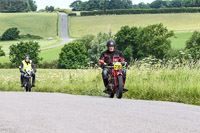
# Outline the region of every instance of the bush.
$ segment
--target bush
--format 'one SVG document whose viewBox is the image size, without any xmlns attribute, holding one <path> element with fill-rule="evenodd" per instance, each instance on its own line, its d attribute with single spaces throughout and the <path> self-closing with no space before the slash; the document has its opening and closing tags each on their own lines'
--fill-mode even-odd
<svg viewBox="0 0 200 133">
<path fill-rule="evenodd" d="M 67 14 L 71 14 L 73 12 L 71 10 L 67 9 L 61 9 L 57 8 L 53 11 L 63 12 Z"/>
<path fill-rule="evenodd" d="M 1 49 L 2 47 L 1 45 L 0 48 L 0 56 L 5 56 L 5 52 Z"/>
<path fill-rule="evenodd" d="M 116 40 L 117 46 L 116 48 L 121 51 L 122 51 L 123 55 L 125 59 L 128 63 L 131 61 L 131 58 L 135 58 L 134 59 L 138 58 L 137 54 L 138 50 L 138 46 L 137 45 L 139 44 L 136 44 L 137 34 L 138 36 L 139 32 L 140 29 L 136 27 L 123 26 L 116 34 L 114 38 L 115 42 Z"/>
<path fill-rule="evenodd" d="M 170 42 L 169 38 L 175 35 L 174 34 L 172 31 L 169 32 L 166 27 L 163 26 L 163 24 L 153 24 L 155 25 L 150 25 L 146 27 L 142 28 L 137 36 L 136 43 L 138 47 L 138 51 L 137 53 L 138 59 L 146 57 L 153 56 L 157 58 L 158 59 L 163 59 L 164 55 L 171 49 L 171 40 Z"/>
<path fill-rule="evenodd" d="M 107 16 L 109 14 L 119 15 L 126 14 L 151 14 L 166 13 L 196 13 L 200 12 L 200 8 L 162 8 L 158 9 L 121 9 L 111 10 L 107 10 L 106 12 Z M 100 11 L 93 11 L 85 12 L 81 12 L 81 16 L 90 16 L 99 15 L 103 15 L 106 13 L 102 10 Z"/>
<path fill-rule="evenodd" d="M 81 44 L 85 46 L 87 52 L 91 47 L 93 39 L 94 41 L 95 36 L 93 35 L 86 35 L 84 36 L 80 39 L 77 40 L 80 41 Z"/>
<path fill-rule="evenodd" d="M 5 41 L 10 40 L 16 40 L 20 37 L 19 36 L 20 31 L 16 28 L 10 28 L 6 30 L 3 34 L 1 38 L 1 40 Z"/>
<path fill-rule="evenodd" d="M 186 47 L 185 49 L 190 55 L 191 53 L 192 58 L 195 60 L 199 60 L 200 58 L 200 32 L 197 31 L 196 30 L 186 43 Z"/>
<path fill-rule="evenodd" d="M 117 44 L 117 48 L 124 54 L 126 61 L 130 62 L 131 58 L 136 59 L 142 59 L 146 57 L 152 56 L 156 58 L 161 59 L 165 56 L 170 49 L 171 47 L 169 38 L 175 35 L 174 34 L 172 31 L 168 31 L 167 28 L 164 27 L 163 24 L 153 24 L 155 25 L 150 25 L 146 27 L 142 28 L 132 27 L 126 26 L 122 27 L 120 31 L 119 30 L 115 36 L 115 40 Z"/>
<path fill-rule="evenodd" d="M 41 50 L 40 49 L 40 44 L 39 46 L 38 42 L 28 41 L 30 42 L 26 42 L 20 41 L 22 42 L 15 44 L 17 45 L 11 45 L 10 47 L 10 51 L 9 55 L 10 55 L 9 57 L 11 62 L 17 66 L 22 62 L 23 59 L 24 61 L 24 56 L 26 55 L 30 55 L 32 61 L 36 64 L 38 64 L 42 59 L 43 58 L 39 58 L 39 54 Z"/>
<path fill-rule="evenodd" d="M 101 55 L 101 53 L 107 49 L 106 42 L 107 44 L 107 41 L 112 39 L 112 37 L 111 33 L 107 34 L 108 33 L 102 33 L 100 32 L 97 36 L 92 42 L 91 48 L 88 50 L 88 57 L 91 63 L 94 65 L 98 63 L 100 55 Z"/>
<path fill-rule="evenodd" d="M 56 69 L 60 68 L 58 60 L 55 60 L 51 62 L 43 62 L 38 64 L 37 66 L 38 68 L 49 69 Z"/>
<path fill-rule="evenodd" d="M 16 66 L 12 63 L 0 63 L 0 68 L 3 69 L 7 69 L 16 68 Z"/>
<path fill-rule="evenodd" d="M 25 35 L 20 35 L 19 38 L 22 39 L 42 39 L 44 38 L 36 35 L 27 34 Z"/>
<path fill-rule="evenodd" d="M 72 41 L 74 42 L 71 42 L 67 44 L 66 43 L 64 47 L 63 47 L 59 56 L 59 64 L 60 64 L 62 68 L 71 69 L 75 69 L 83 67 L 86 67 L 87 65 L 87 54 L 85 46 L 81 44 L 81 43 L 77 41 Z"/>
<path fill-rule="evenodd" d="M 69 13 L 68 16 L 76 16 L 78 14 L 74 13 Z"/>
</svg>

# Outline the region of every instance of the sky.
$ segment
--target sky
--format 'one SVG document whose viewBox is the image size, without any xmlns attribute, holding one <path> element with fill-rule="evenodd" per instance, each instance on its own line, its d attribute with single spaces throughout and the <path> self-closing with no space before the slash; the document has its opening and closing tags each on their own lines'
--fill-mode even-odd
<svg viewBox="0 0 200 133">
<path fill-rule="evenodd" d="M 35 0 L 38 7 L 38 10 L 43 9 L 47 6 L 54 6 L 55 8 L 59 7 L 60 8 L 65 8 L 70 9 L 69 5 L 76 0 Z M 132 0 L 133 4 L 137 4 L 141 2 L 150 3 L 155 0 Z M 84 1 L 89 1 L 87 0 L 81 0 Z"/>
</svg>

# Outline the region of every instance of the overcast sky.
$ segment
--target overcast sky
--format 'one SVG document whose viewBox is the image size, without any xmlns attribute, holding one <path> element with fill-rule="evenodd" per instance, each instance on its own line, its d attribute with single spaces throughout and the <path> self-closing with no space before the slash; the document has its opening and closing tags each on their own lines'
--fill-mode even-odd
<svg viewBox="0 0 200 133">
<path fill-rule="evenodd" d="M 38 5 L 38 10 L 41 9 L 43 9 L 47 6 L 53 6 L 57 8 L 57 7 L 62 8 L 68 8 L 69 10 L 69 5 L 74 1 L 76 0 L 35 0 L 37 5 Z M 141 2 L 150 3 L 155 0 L 132 0 L 133 2 L 133 4 L 137 4 Z M 81 0 L 84 1 L 89 1 L 87 0 Z"/>
</svg>

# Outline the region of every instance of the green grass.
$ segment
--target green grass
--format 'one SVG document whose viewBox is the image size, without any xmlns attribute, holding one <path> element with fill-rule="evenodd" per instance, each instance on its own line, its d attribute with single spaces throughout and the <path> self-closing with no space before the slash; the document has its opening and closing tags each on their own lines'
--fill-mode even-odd
<svg viewBox="0 0 200 133">
<path fill-rule="evenodd" d="M 180 14 L 150 14 L 122 15 L 117 15 L 97 16 L 75 17 L 70 17 L 69 22 L 70 27 L 69 28 L 69 32 L 71 37 L 76 38 L 89 34 L 91 34 L 95 35 L 100 32 L 108 32 L 111 30 L 114 34 L 118 31 L 119 31 L 121 27 L 126 25 L 133 26 L 142 27 L 147 26 L 151 24 L 162 23 L 170 30 L 173 30 L 176 34 L 177 38 L 176 39 L 172 39 L 172 47 L 175 48 L 184 48 L 186 40 L 190 37 L 192 33 L 191 32 L 196 30 L 200 30 L 200 17 L 199 13 L 184 13 Z"/>
<path fill-rule="evenodd" d="M 1 24 L 0 30 L 0 34 L 1 34 L 7 29 L 11 27 L 18 27 L 21 32 L 21 34 L 27 34 L 27 33 L 35 35 L 39 35 L 45 38 L 52 37 L 56 37 L 57 35 L 57 17 L 58 17 L 56 13 L 26 13 L 6 14 L 2 13 L 4 14 L 0 14 L 0 26 Z M 58 23 L 59 28 L 58 26 L 59 37 L 58 39 L 48 40 L 47 39 L 41 40 L 33 40 L 37 42 L 38 42 L 41 47 L 41 48 L 45 48 L 58 44 L 62 42 L 60 39 L 61 35 L 61 27 L 60 29 L 61 18 L 59 14 Z M 52 61 L 58 58 L 61 47 L 57 47 L 59 48 L 54 48 L 47 50 L 42 51 L 40 55 L 40 56 L 45 59 L 42 61 Z M 0 45 L 7 55 L 9 54 L 9 48 L 12 44 L 16 44 L 20 41 L 0 41 Z M 6 63 L 10 62 L 8 57 L 1 57 L 0 59 L 0 63 Z"/>
<path fill-rule="evenodd" d="M 192 31 L 200 29 L 200 17 L 199 13 L 185 13 L 179 14 L 181 13 L 177 14 L 150 14 L 122 15 L 117 15 L 97 16 L 77 17 L 71 17 L 70 20 L 70 30 L 71 36 L 76 37 L 80 37 L 84 35 L 90 34 L 94 34 L 95 35 L 100 32 L 107 32 L 111 29 L 113 33 L 116 33 L 123 26 L 127 25 L 132 26 L 143 27 L 151 24 L 162 23 L 170 30 L 174 30 L 176 32 L 185 32 Z"/>
<path fill-rule="evenodd" d="M 10 61 L 8 56 L 4 57 L 0 57 L 0 63 L 9 63 Z"/>
<path fill-rule="evenodd" d="M 34 40 L 34 41 L 38 42 L 42 49 L 43 48 L 44 48 L 52 46 L 58 44 L 62 42 L 59 38 L 58 40 Z M 0 41 L 0 46 L 2 46 L 2 48 L 6 54 L 7 56 L 9 53 L 9 48 L 11 45 L 19 43 L 21 41 Z"/>
<path fill-rule="evenodd" d="M 38 35 L 45 38 L 52 37 L 56 37 L 57 35 L 57 14 L 55 13 L 1 13 L 0 16 L 0 35 L 2 35 L 8 28 L 15 27 L 19 29 L 20 30 L 20 34 L 28 34 Z"/>
<path fill-rule="evenodd" d="M 64 46 L 60 46 L 58 47 L 45 50 L 42 50 L 40 54 L 40 58 L 41 56 L 43 58 L 43 62 L 46 62 L 44 61 L 48 62 L 52 62 L 54 60 L 58 60 L 60 51 L 62 50 L 60 49 Z M 0 63 L 9 63 L 10 62 L 9 57 L 0 57 Z M 54 45 L 58 43 L 58 42 L 57 40 L 55 44 L 48 45 L 50 46 Z M 46 46 L 48 46 L 47 44 Z"/>
<path fill-rule="evenodd" d="M 46 50 L 41 51 L 40 56 L 41 57 L 43 58 L 43 62 L 52 62 L 54 60 L 58 60 L 60 52 L 61 52 L 61 48 L 64 46 L 60 46 L 58 47 Z"/>
<path fill-rule="evenodd" d="M 171 42 L 173 42 L 171 44 L 172 48 L 179 49 L 185 48 L 186 42 L 192 35 L 194 33 L 190 32 L 183 33 L 185 32 L 181 33 L 175 33 L 176 38 L 172 37 L 174 38 L 171 38 Z"/>
<path fill-rule="evenodd" d="M 191 69 L 187 67 L 183 67 L 174 69 L 174 70 L 166 68 L 158 69 L 150 71 L 146 70 L 143 66 L 139 69 L 133 65 L 133 68 L 127 70 L 127 81 L 125 87 L 129 89 L 129 91 L 123 95 L 124 98 L 135 99 L 151 100 L 166 101 L 179 102 L 183 103 L 200 105 L 200 84 L 199 80 L 200 76 L 200 71 L 197 69 Z M 104 88 L 103 83 L 101 77 L 101 69 L 97 69 L 79 70 L 81 69 L 73 70 L 48 70 L 39 69 L 36 75 L 36 83 L 37 87 L 33 89 L 33 91 L 42 92 L 58 92 L 79 95 L 106 96 L 101 92 Z M 0 88 L 1 91 L 23 91 L 20 87 L 20 83 L 19 78 L 20 74 L 18 69 L 14 69 L 8 70 L 4 69 L 0 69 L 0 83 L 1 81 Z"/>
</svg>

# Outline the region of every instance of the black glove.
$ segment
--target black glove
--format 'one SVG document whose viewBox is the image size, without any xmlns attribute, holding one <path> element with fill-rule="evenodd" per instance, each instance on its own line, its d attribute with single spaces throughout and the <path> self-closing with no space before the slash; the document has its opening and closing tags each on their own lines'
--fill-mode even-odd
<svg viewBox="0 0 200 133">
<path fill-rule="evenodd" d="M 24 71 L 22 70 L 19 71 L 22 73 L 24 73 Z"/>
<path fill-rule="evenodd" d="M 102 63 L 101 66 L 103 69 L 106 65 L 107 67 L 107 63 Z"/>
<path fill-rule="evenodd" d="M 121 62 L 122 66 L 127 66 L 127 62 Z"/>
<path fill-rule="evenodd" d="M 38 72 L 36 71 L 35 69 L 34 73 Z"/>
</svg>

